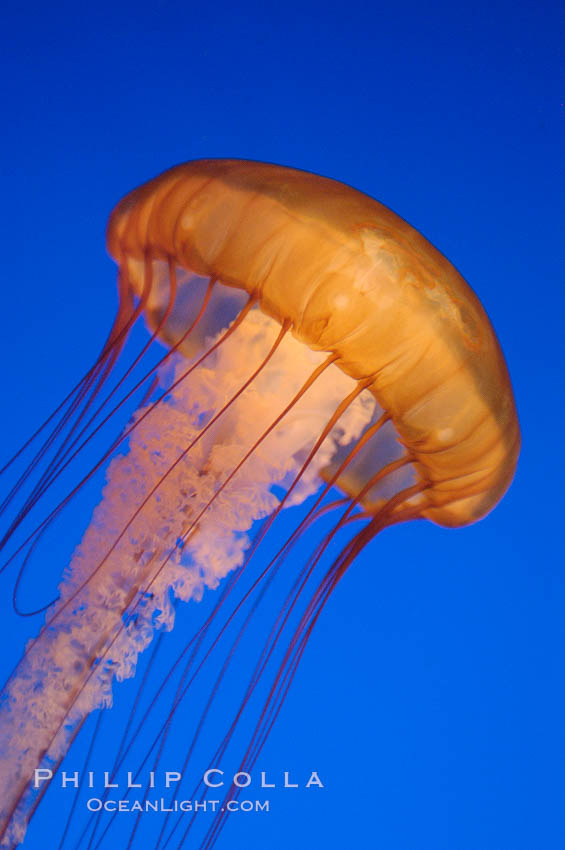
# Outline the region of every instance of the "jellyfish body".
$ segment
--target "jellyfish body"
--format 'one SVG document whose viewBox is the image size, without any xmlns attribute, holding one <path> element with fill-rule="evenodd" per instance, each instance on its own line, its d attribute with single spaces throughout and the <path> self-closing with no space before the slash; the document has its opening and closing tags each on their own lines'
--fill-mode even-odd
<svg viewBox="0 0 565 850">
<path fill-rule="evenodd" d="M 91 709 L 111 703 L 112 679 L 132 676 L 138 656 L 158 628 L 170 628 L 174 617 L 169 591 L 183 599 L 198 598 L 205 586 L 213 587 L 231 571 L 246 567 L 250 542 L 246 534 L 255 520 L 276 516 L 282 508 L 336 485 L 348 499 L 337 530 L 357 514 L 365 523 L 340 552 L 313 595 L 289 644 L 242 766 L 254 760 L 274 715 L 326 598 L 360 549 L 386 525 L 420 517 L 451 527 L 479 520 L 498 502 L 512 479 L 519 449 L 519 429 L 507 370 L 496 338 L 482 306 L 460 275 L 416 230 L 376 201 L 335 181 L 277 166 L 233 160 L 208 160 L 179 165 L 126 196 L 111 214 L 107 247 L 119 266 L 120 305 L 116 322 L 96 369 L 82 388 L 81 404 L 104 383 L 133 321 L 143 313 L 154 337 L 167 345 L 165 389 L 159 399 L 141 407 L 125 431 L 130 451 L 111 460 L 103 498 L 61 584 L 60 597 L 5 688 L 0 714 L 2 757 L 0 827 L 3 847 L 20 842 L 39 795 L 29 784 L 35 766 L 56 767 Z M 204 846 L 212 846 L 219 827 L 212 827 Z"/>
<path fill-rule="evenodd" d="M 505 492 L 512 477 L 519 448 L 519 429 L 506 366 L 490 322 L 474 293 L 450 263 L 413 228 L 375 200 L 337 182 L 290 169 L 256 163 L 214 160 L 177 166 L 125 198 L 111 216 L 108 233 L 109 252 L 127 271 L 126 277 L 135 294 L 146 299 L 149 322 L 155 329 L 170 297 L 166 286 L 144 288 L 143 262 L 148 254 L 245 292 L 258 300 L 261 310 L 281 323 L 290 322 L 293 334 L 311 348 L 333 353 L 337 367 L 358 381 L 366 381 L 381 407 L 389 414 L 404 445 L 413 455 L 418 477 L 426 484 L 421 515 L 447 526 L 463 525 L 484 516 Z M 175 310 L 159 332 L 162 338 L 175 341 Z"/>
</svg>

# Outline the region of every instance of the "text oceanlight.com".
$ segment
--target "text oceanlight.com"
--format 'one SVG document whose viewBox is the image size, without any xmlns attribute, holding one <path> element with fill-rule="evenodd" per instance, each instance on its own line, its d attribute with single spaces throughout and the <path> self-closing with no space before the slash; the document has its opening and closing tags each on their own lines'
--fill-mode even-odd
<svg viewBox="0 0 565 850">
<path fill-rule="evenodd" d="M 145 800 L 141 801 L 124 799 L 119 800 L 95 798 L 91 798 L 86 803 L 87 809 L 91 812 L 98 812 L 102 810 L 113 813 L 132 812 L 142 813 L 155 812 L 191 812 L 195 813 L 202 812 L 216 812 L 225 810 L 231 812 L 269 812 L 270 800 L 229 800 L 222 803 L 218 800 L 175 800 L 168 802 L 163 798 L 156 800 Z"/>
</svg>

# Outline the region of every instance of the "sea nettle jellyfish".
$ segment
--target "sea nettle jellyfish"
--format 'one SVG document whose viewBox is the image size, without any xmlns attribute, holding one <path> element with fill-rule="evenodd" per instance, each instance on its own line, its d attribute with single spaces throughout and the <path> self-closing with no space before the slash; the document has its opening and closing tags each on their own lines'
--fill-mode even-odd
<svg viewBox="0 0 565 850">
<path fill-rule="evenodd" d="M 244 161 L 207 159 L 175 167 L 126 196 L 113 211 L 108 225 L 107 248 L 118 265 L 119 307 L 115 324 L 97 362 L 25 448 L 34 454 L 2 506 L 13 507 L 3 543 L 18 542 L 7 560 L 29 559 L 37 542 L 90 477 L 88 472 L 57 502 L 40 510 L 61 474 L 71 468 L 101 426 L 109 426 L 139 390 L 145 396 L 125 427 L 121 425 L 95 468 L 109 460 L 102 499 L 63 576 L 57 600 L 47 609 L 44 623 L 5 685 L 1 709 L 0 846 L 18 845 L 45 789 L 32 783 L 35 768 L 55 773 L 89 713 L 112 703 L 113 682 L 133 676 L 140 655 L 156 634 L 172 627 L 178 600 L 200 600 L 207 588 L 217 588 L 217 601 L 152 693 L 137 702 L 109 772 L 112 780 L 130 760 L 137 734 L 157 712 L 155 735 L 131 780 L 158 768 L 178 707 L 190 700 L 197 677 L 212 665 L 206 698 L 198 704 L 195 728 L 181 738 L 183 773 L 188 767 L 203 726 L 222 700 L 222 689 L 246 632 L 277 578 L 289 577 L 260 646 L 255 666 L 249 670 L 208 763 L 220 764 L 244 713 L 255 710 L 252 733 L 236 759 L 239 772 L 251 772 L 284 700 L 310 634 L 329 595 L 358 554 L 384 527 L 421 517 L 451 528 L 474 522 L 491 510 L 510 485 L 519 451 L 519 429 L 507 369 L 489 320 L 473 292 L 446 259 L 406 222 L 374 200 L 338 182 L 289 168 Z M 109 380 L 132 326 L 142 316 L 153 334 L 110 389 Z M 167 818 L 151 847 L 183 846 L 191 830 L 193 818 Z M 302 504 L 302 514 L 273 553 L 267 548 L 272 528 Z M 83 846 L 101 847 L 109 826 L 92 816 L 82 831 Z M 227 805 L 211 819 L 198 847 L 215 845 L 226 816 Z M 160 342 L 166 353 L 134 380 L 144 359 Z M 157 707 L 172 675 L 179 673 L 167 709 Z M 150 688 L 151 659 L 143 675 L 142 690 Z M 192 793 L 203 800 L 208 789 L 201 782 Z M 311 552 L 303 546 L 321 528 Z M 128 847 L 140 834 L 136 818 Z M 231 787 L 225 801 L 235 798 L 239 788 Z"/>
</svg>

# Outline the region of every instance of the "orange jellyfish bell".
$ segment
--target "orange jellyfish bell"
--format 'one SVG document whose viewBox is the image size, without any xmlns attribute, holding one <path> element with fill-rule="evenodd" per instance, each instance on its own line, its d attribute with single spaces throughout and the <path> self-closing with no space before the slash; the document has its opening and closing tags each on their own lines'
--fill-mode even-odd
<svg viewBox="0 0 565 850">
<path fill-rule="evenodd" d="M 519 427 L 508 373 L 496 336 L 478 299 L 452 265 L 411 226 L 373 199 L 336 181 L 281 166 L 234 160 L 201 160 L 177 166 L 127 195 L 110 214 L 107 248 L 119 267 L 119 307 L 116 321 L 98 361 L 55 413 L 60 417 L 6 501 L 19 500 L 21 490 L 32 488 L 3 537 L 2 545 L 15 538 L 62 472 L 140 386 L 159 372 L 162 389 L 156 396 L 153 383 L 134 416 L 95 467 L 110 459 L 103 497 L 69 565 L 44 625 L 6 684 L 0 704 L 0 754 L 6 769 L 0 773 L 0 847 L 18 844 L 46 788 L 30 784 L 36 770 L 53 775 L 91 710 L 112 704 L 114 680 L 133 676 L 138 658 L 158 630 L 171 629 L 176 615 L 170 596 L 195 601 L 225 578 L 216 608 L 186 645 L 187 667 L 158 735 L 159 759 L 179 707 L 204 662 L 208 662 L 247 604 L 252 606 L 225 657 L 184 761 L 187 767 L 202 726 L 256 605 L 253 594 L 268 584 L 304 530 L 330 510 L 344 510 L 295 577 L 273 620 L 273 626 L 214 758 L 223 757 L 243 713 L 274 664 L 270 687 L 238 770 L 251 771 L 281 707 L 310 634 L 327 598 L 357 554 L 383 527 L 424 517 L 444 526 L 461 526 L 481 518 L 497 504 L 512 480 L 520 448 Z M 135 320 L 142 315 L 167 352 L 132 389 L 127 383 L 151 346 L 147 344 L 97 409 L 98 399 Z M 246 590 L 238 590 L 282 508 L 304 502 L 304 518 Z M 88 475 L 25 536 L 15 553 L 33 549 L 45 529 L 87 479 Z M 316 571 L 335 538 L 360 522 L 319 579 Z M 115 778 L 137 738 L 127 727 L 110 777 Z M 216 841 L 227 815 L 222 807 L 199 846 L 209 849 Z M 179 825 L 169 827 L 168 817 L 151 846 L 164 847 Z M 145 724 L 161 693 L 161 684 L 139 723 Z M 329 503 L 326 498 L 334 485 L 344 497 Z M 249 529 L 260 519 L 266 520 L 252 540 Z"/>
<path fill-rule="evenodd" d="M 123 198 L 110 217 L 107 236 L 108 250 L 120 266 L 129 287 L 144 304 L 149 323 L 167 343 L 176 339 L 174 327 L 184 327 L 180 306 L 159 326 L 172 291 L 162 280 L 145 290 L 144 261 L 148 256 L 247 293 L 267 315 L 290 326 L 294 335 L 313 349 L 332 352 L 337 366 L 357 381 L 365 382 L 383 410 L 389 415 L 413 465 L 416 480 L 423 485 L 419 496 L 412 499 L 423 516 L 445 526 L 460 526 L 483 517 L 502 497 L 513 477 L 520 445 L 519 427 L 508 372 L 496 337 L 481 303 L 453 266 L 411 226 L 374 199 L 333 180 L 281 166 L 237 160 L 203 160 L 176 166 Z M 353 496 L 366 484 L 360 470 L 372 475 L 384 460 L 367 446 L 355 474 L 344 472 L 336 483 Z M 367 508 L 375 511 L 379 503 L 370 489 L 361 499 Z M 191 286 L 187 278 L 176 296 L 182 305 L 183 289 Z"/>
</svg>

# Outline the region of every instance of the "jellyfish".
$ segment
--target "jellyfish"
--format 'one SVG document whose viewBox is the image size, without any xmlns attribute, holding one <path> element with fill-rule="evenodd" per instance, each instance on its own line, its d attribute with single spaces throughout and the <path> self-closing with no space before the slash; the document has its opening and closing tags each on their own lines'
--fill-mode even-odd
<svg viewBox="0 0 565 850">
<path fill-rule="evenodd" d="M 173 628 L 178 600 L 197 602 L 212 589 L 218 599 L 181 654 L 185 668 L 144 766 L 155 765 L 179 703 L 190 699 L 193 679 L 209 660 L 226 630 L 240 617 L 232 642 L 224 651 L 194 736 L 218 699 L 219 688 L 243 634 L 275 575 L 291 576 L 214 757 L 222 756 L 261 682 L 267 680 L 251 736 L 237 764 L 241 774 L 252 770 L 281 708 L 310 635 L 332 591 L 362 549 L 385 527 L 421 518 L 446 527 L 460 527 L 484 517 L 503 496 L 513 477 L 521 439 L 510 380 L 499 344 L 481 303 L 453 266 L 409 224 L 375 200 L 340 182 L 286 167 L 240 160 L 201 160 L 176 166 L 127 195 L 110 214 L 106 244 L 118 267 L 119 306 L 113 327 L 95 364 L 21 451 L 33 454 L 1 508 L 12 507 L 1 547 L 16 546 L 4 563 L 28 559 L 43 534 L 91 478 L 92 469 L 51 505 L 48 498 L 61 474 L 73 465 L 101 426 L 115 422 L 137 392 L 144 392 L 140 403 L 103 452 L 94 470 L 107 467 L 102 497 L 60 583 L 57 599 L 46 610 L 44 623 L 4 685 L 0 706 L 0 847 L 18 846 L 46 788 L 36 782 L 37 770 L 54 775 L 90 713 L 120 697 L 114 682 L 130 678 L 155 636 Z M 109 389 L 136 321 L 143 316 L 151 336 Z M 271 529 L 286 514 L 299 517 L 271 558 L 264 555 Z M 321 520 L 326 522 L 313 550 L 299 559 L 288 555 Z M 183 845 L 190 827 L 178 824 L 160 833 L 156 847 Z M 199 847 L 213 847 L 227 815 L 219 810 Z M 156 344 L 165 352 L 137 380 L 132 377 Z M 115 761 L 117 771 L 135 734 L 130 733 Z M 244 585 L 252 564 L 259 564 L 254 580 Z"/>
</svg>

